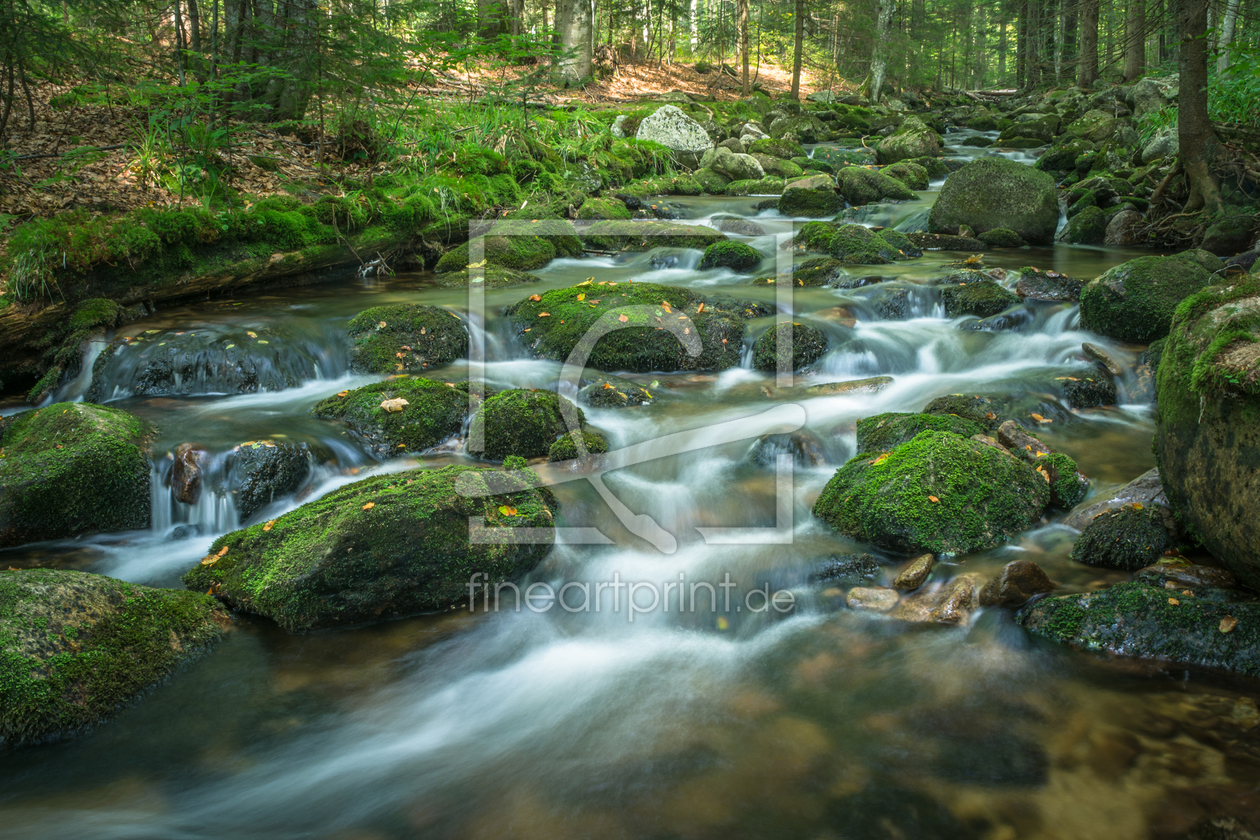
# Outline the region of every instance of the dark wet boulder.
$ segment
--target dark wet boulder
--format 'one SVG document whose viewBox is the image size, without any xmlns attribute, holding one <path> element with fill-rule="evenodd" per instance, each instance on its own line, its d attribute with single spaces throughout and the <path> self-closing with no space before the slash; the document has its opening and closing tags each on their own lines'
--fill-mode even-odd
<svg viewBox="0 0 1260 840">
<path fill-rule="evenodd" d="M 247 521 L 259 510 L 277 499 L 297 492 L 308 480 L 315 462 L 315 457 L 308 444 L 268 440 L 241 443 L 228 453 L 226 464 L 229 491 L 234 498 L 237 513 L 241 521 Z"/>
<path fill-rule="evenodd" d="M 529 469 L 488 470 L 456 466 L 432 470 L 421 469 L 372 477 L 337 489 L 272 521 L 227 534 L 214 542 L 206 557 L 183 577 L 189 589 L 212 592 L 236 609 L 269 617 L 290 633 L 355 625 L 450 608 L 468 601 L 471 574 L 481 572 L 488 583 L 519 580 L 546 555 L 554 538 L 555 499 L 531 486 L 536 478 Z M 482 518 L 488 538 L 474 541 L 469 537 L 473 517 Z"/>
<path fill-rule="evenodd" d="M 910 317 L 911 311 L 911 304 L 909 290 L 902 288 L 882 288 L 867 298 L 867 304 L 878 318 L 885 320 L 904 320 Z"/>
<path fill-rule="evenodd" d="M 150 521 L 150 464 L 146 448 L 154 433 L 153 425 L 122 410 L 85 403 L 60 403 L 16 415 L 0 427 L 0 548 L 44 540 L 73 537 L 85 534 L 147 528 Z"/>
<path fill-rule="evenodd" d="M 354 371 L 373 373 L 416 373 L 445 365 L 468 354 L 468 331 L 462 320 L 453 312 L 438 307 L 403 304 L 369 308 L 361 312 L 350 321 L 348 330 L 351 341 L 351 366 Z"/>
<path fill-rule="evenodd" d="M 884 228 L 876 230 L 876 237 L 897 253 L 892 258 L 896 260 L 915 258 L 922 256 L 922 251 L 911 241 L 907 235 L 892 228 Z"/>
<path fill-rule="evenodd" d="M 1024 247 L 1027 243 L 1014 231 L 1008 228 L 996 228 L 979 234 L 978 238 L 987 246 L 991 248 L 1017 248 Z"/>
<path fill-rule="evenodd" d="M 910 115 L 903 120 L 895 132 L 881 139 L 877 145 L 878 160 L 882 164 L 892 164 L 905 160 L 928 156 L 935 157 L 942 153 L 943 145 L 940 135 L 918 116 Z"/>
<path fill-rule="evenodd" d="M 981 606 L 1005 605 L 1016 606 L 1023 604 L 1035 595 L 1053 591 L 1056 586 L 1037 564 L 1028 560 L 1016 560 L 1006 565 L 1000 573 L 986 583 L 980 591 L 979 602 Z"/>
<path fill-rule="evenodd" d="M 1014 291 L 1019 297 L 1038 300 L 1071 302 L 1079 300 L 1085 281 L 1075 279 L 1051 270 L 1043 270 L 1032 267 L 1020 268 Z"/>
<path fill-rule="evenodd" d="M 761 467 L 776 468 L 777 456 L 782 454 L 790 457 L 795 465 L 803 467 L 814 467 L 826 462 L 824 446 L 818 438 L 805 430 L 786 434 L 763 435 L 751 447 L 750 455 L 751 461 Z"/>
<path fill-rule="evenodd" d="M 583 384 L 578 393 L 578 400 L 590 406 L 601 408 L 617 408 L 644 405 L 655 399 L 649 389 L 630 380 L 605 374 L 594 374 L 582 380 Z"/>
<path fill-rule="evenodd" d="M 914 199 L 916 195 L 911 189 L 901 182 L 881 172 L 857 166 L 849 166 L 839 170 L 836 177 L 840 193 L 851 204 L 856 206 L 885 201 L 901 201 Z"/>
<path fill-rule="evenodd" d="M 492 460 L 502 460 L 512 455 L 528 459 L 547 456 L 553 443 L 562 435 L 570 431 L 563 412 L 568 409 L 573 412 L 576 427 L 585 427 L 585 416 L 581 409 L 552 391 L 538 390 L 510 389 L 498 393 L 488 398 L 473 418 L 470 430 L 468 453 Z"/>
<path fill-rule="evenodd" d="M 1260 603 L 1251 594 L 1228 590 L 1198 589 L 1192 595 L 1139 581 L 1120 583 L 1096 592 L 1043 598 L 1025 607 L 1018 615 L 1019 623 L 1035 635 L 1078 648 L 1122 656 L 1221 669 L 1251 676 L 1260 676 Z"/>
<path fill-rule="evenodd" d="M 420 378 L 398 378 L 339 393 L 318 403 L 312 412 L 317 418 L 344 422 L 353 436 L 365 444 L 379 457 L 390 457 L 423 452 L 459 433 L 469 409 L 469 395 L 466 383 L 457 385 Z"/>
<path fill-rule="evenodd" d="M 1069 222 L 1062 235 L 1063 240 L 1072 244 L 1095 245 L 1103 244 L 1107 229 L 1109 218 L 1105 211 L 1096 206 L 1090 206 L 1074 216 Z"/>
<path fill-rule="evenodd" d="M 929 552 L 909 561 L 893 580 L 892 587 L 897 590 L 906 591 L 915 590 L 927 582 L 935 565 L 935 556 Z"/>
<path fill-rule="evenodd" d="M 1157 508 L 1136 504 L 1106 511 L 1097 516 L 1084 530 L 1072 548 L 1071 559 L 1088 565 L 1132 571 L 1136 571 L 1157 562 L 1167 551 L 1175 547 L 1176 541 L 1166 528 L 1163 516 Z"/>
<path fill-rule="evenodd" d="M 1031 245 L 1052 245 L 1059 217 L 1058 201 L 1053 177 L 1029 167 L 1003 158 L 983 158 L 967 164 L 947 179 L 929 216 L 929 230 L 935 233 L 957 234 L 961 225 L 977 234 L 997 228 L 1010 229 Z"/>
<path fill-rule="evenodd" d="M 205 653 L 220 639 L 230 619 L 212 598 L 201 593 L 150 588 L 80 571 L 43 569 L 0 571 L 0 659 L 4 664 L 4 678 L 0 683 L 0 743 L 13 746 L 70 738 L 102 723 L 158 685 L 183 666 Z"/>
<path fill-rule="evenodd" d="M 1173 509 L 1190 533 L 1246 585 L 1260 590 L 1260 472 L 1255 468 L 1260 461 L 1260 288 L 1260 277 L 1251 275 L 1226 284 L 1210 286 L 1193 295 L 1179 307 L 1163 351 L 1157 374 L 1157 419 L 1155 449 L 1164 486 Z"/>
<path fill-rule="evenodd" d="M 1113 382 L 1106 376 L 1083 373 L 1076 376 L 1064 377 L 1060 379 L 1065 400 L 1073 408 L 1088 408 L 1115 405 L 1117 400 L 1117 391 Z"/>
<path fill-rule="evenodd" d="M 797 322 L 785 322 L 774 326 L 762 333 L 754 343 L 752 350 L 752 365 L 754 369 L 773 373 L 781 369 L 785 371 L 798 371 L 811 365 L 826 354 L 829 342 L 825 333 L 814 327 Z"/>
<path fill-rule="evenodd" d="M 788 181 L 778 202 L 777 209 L 783 215 L 793 217 L 811 217 L 815 218 L 832 217 L 845 207 L 845 199 L 836 192 L 834 180 L 828 175 L 814 175 Z"/>
<path fill-rule="evenodd" d="M 1082 532 L 1096 517 L 1106 511 L 1136 504 L 1141 506 L 1158 508 L 1164 517 L 1166 525 L 1170 525 L 1173 520 L 1167 497 L 1163 489 L 1158 470 L 1152 469 L 1125 485 L 1108 493 L 1103 497 L 1082 508 L 1073 511 L 1071 515 L 1064 519 L 1063 524 Z"/>
<path fill-rule="evenodd" d="M 605 438 L 599 433 L 583 429 L 578 432 L 568 432 L 564 434 L 551 445 L 548 451 L 548 461 L 553 462 L 570 461 L 590 455 L 605 454 L 608 450 L 608 444 Z M 581 445 L 581 451 L 579 447 L 579 440 Z"/>
<path fill-rule="evenodd" d="M 762 254 L 746 243 L 733 241 L 713 243 L 706 248 L 698 265 L 698 269 L 727 268 L 741 272 L 747 272 L 759 265 L 762 259 Z"/>
<path fill-rule="evenodd" d="M 1037 161 L 1034 165 L 1037 169 L 1048 172 L 1052 171 L 1065 172 L 1075 170 L 1075 161 L 1083 155 L 1095 150 L 1095 144 L 1087 140 L 1070 136 L 1064 136 L 1054 143 Z"/>
<path fill-rule="evenodd" d="M 982 318 L 993 316 L 1019 303 L 1018 297 L 991 280 L 944 287 L 940 294 L 948 317 L 971 315 Z"/>
<path fill-rule="evenodd" d="M 984 429 L 979 425 L 965 418 L 949 415 L 916 414 L 910 413 L 886 413 L 859 420 L 856 427 L 857 452 L 886 452 L 914 438 L 922 432 L 930 430 L 948 432 L 964 437 L 969 437 L 982 433 Z"/>
<path fill-rule="evenodd" d="M 205 447 L 196 443 L 185 443 L 179 445 L 174 452 L 171 475 L 171 483 L 172 497 L 179 503 L 194 505 L 200 498 L 203 488 L 205 463 L 209 458 L 209 454 Z"/>
<path fill-rule="evenodd" d="M 793 285 L 800 287 L 812 287 L 829 286 L 847 277 L 843 262 L 832 257 L 823 257 L 806 260 L 794 266 L 793 273 Z"/>
<path fill-rule="evenodd" d="M 1238 215 L 1221 217 L 1212 223 L 1205 232 L 1200 248 L 1216 256 L 1227 257 L 1249 250 L 1260 235 L 1260 226 L 1253 215 L 1245 212 Z"/>
<path fill-rule="evenodd" d="M 879 580 L 883 573 L 882 566 L 875 556 L 867 553 L 832 556 L 821 562 L 818 568 L 809 575 L 809 582 L 848 586 L 860 586 Z"/>
<path fill-rule="evenodd" d="M 1140 342 L 1150 342 L 1168 335 L 1174 313 L 1179 303 L 1211 282 L 1210 272 L 1196 263 L 1178 255 L 1173 257 L 1143 256 L 1114 267 L 1086 285 L 1081 294 L 1080 319 L 1082 328 L 1121 340 Z"/>
<path fill-rule="evenodd" d="M 1051 500 L 1046 479 L 1001 448 L 947 432 L 926 431 L 882 456 L 863 452 L 849 461 L 831 478 L 813 507 L 814 514 L 842 533 L 890 551 L 962 554 L 988 549 L 1036 523 Z"/>
<path fill-rule="evenodd" d="M 507 307 L 505 313 L 518 335 L 538 358 L 566 361 L 580 343 L 594 341 L 585 364 L 603 371 L 630 371 L 634 372 L 725 369 L 739 365 L 744 332 L 743 317 L 759 317 L 736 300 L 722 301 L 683 288 L 653 284 L 608 282 L 550 290 Z M 591 332 L 598 322 L 601 335 Z"/>
</svg>

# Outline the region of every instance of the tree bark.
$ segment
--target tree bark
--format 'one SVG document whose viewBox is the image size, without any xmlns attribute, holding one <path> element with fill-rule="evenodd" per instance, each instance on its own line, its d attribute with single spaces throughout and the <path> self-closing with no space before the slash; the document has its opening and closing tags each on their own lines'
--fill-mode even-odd
<svg viewBox="0 0 1260 840">
<path fill-rule="evenodd" d="M 1224 74 L 1230 67 L 1230 57 L 1229 46 L 1233 43 L 1239 14 L 1240 0 L 1228 0 L 1222 22 L 1218 45 L 1219 53 L 1217 60 L 1217 75 Z"/>
<path fill-rule="evenodd" d="M 1084 88 L 1090 88 L 1099 77 L 1098 46 L 1099 0 L 1082 0 L 1080 20 L 1080 51 L 1078 85 Z"/>
<path fill-rule="evenodd" d="M 1062 31 L 1062 66 L 1059 76 L 1059 81 L 1063 81 L 1065 77 L 1072 75 L 1077 62 L 1077 5 L 1076 0 L 1064 0 Z"/>
<path fill-rule="evenodd" d="M 557 58 L 556 69 L 558 77 L 567 84 L 579 84 L 591 76 L 594 39 L 594 0 L 558 0 L 555 11 L 556 38 L 562 54 Z"/>
<path fill-rule="evenodd" d="M 750 73 L 750 45 L 749 22 L 749 0 L 736 0 L 737 16 L 737 23 L 742 69 L 742 95 L 746 97 L 751 94 Z"/>
<path fill-rule="evenodd" d="M 1126 16 L 1126 32 L 1124 77 L 1126 82 L 1133 82 L 1143 74 L 1145 69 L 1146 27 L 1146 17 L 1145 0 L 1129 0 Z"/>
<path fill-rule="evenodd" d="M 882 91 L 886 76 L 888 49 L 888 36 L 895 7 L 895 0 L 879 0 L 877 11 L 876 30 L 874 40 L 870 70 L 870 92 L 869 97 L 872 102 L 878 102 Z"/>
<path fill-rule="evenodd" d="M 803 58 L 804 25 L 806 10 L 805 0 L 795 0 L 795 10 L 794 14 L 795 32 L 793 59 L 793 70 L 790 98 L 800 101 L 800 80 Z"/>
<path fill-rule="evenodd" d="M 1218 212 L 1221 202 L 1218 180 L 1210 169 L 1219 152 L 1219 142 L 1213 130 L 1207 109 L 1207 11 L 1210 0 L 1179 0 L 1178 12 L 1181 43 L 1179 63 L 1178 130 L 1180 164 L 1186 175 L 1189 195 L 1184 211 L 1189 212 L 1203 210 L 1210 214 Z"/>
</svg>

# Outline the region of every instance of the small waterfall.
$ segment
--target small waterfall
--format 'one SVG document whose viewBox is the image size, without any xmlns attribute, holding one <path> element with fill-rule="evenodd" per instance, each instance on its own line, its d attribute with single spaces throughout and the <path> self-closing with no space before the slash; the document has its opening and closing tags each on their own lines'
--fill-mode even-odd
<svg viewBox="0 0 1260 840">
<path fill-rule="evenodd" d="M 201 491 L 195 503 L 187 504 L 176 500 L 171 487 L 173 458 L 168 457 L 153 463 L 151 470 L 151 531 L 156 535 L 179 539 L 195 536 L 219 534 L 240 528 L 240 524 L 234 497 L 222 482 L 224 475 L 224 457 L 208 456 L 203 469 Z"/>
</svg>

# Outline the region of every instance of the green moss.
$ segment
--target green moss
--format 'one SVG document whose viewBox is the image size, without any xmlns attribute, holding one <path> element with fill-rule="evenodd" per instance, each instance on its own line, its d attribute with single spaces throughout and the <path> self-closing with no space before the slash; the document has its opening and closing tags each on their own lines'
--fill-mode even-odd
<svg viewBox="0 0 1260 840">
<path fill-rule="evenodd" d="M 847 224 L 839 227 L 828 245 L 828 253 L 846 263 L 860 265 L 882 265 L 887 264 L 900 257 L 900 251 L 891 247 L 868 228 L 854 224 Z"/>
<path fill-rule="evenodd" d="M 398 378 L 341 393 L 317 403 L 312 412 L 318 418 L 345 422 L 354 435 L 364 441 L 380 456 L 389 457 L 421 452 L 437 445 L 460 432 L 468 412 L 469 396 L 466 383 L 455 385 L 418 378 Z M 407 400 L 407 405 L 396 411 L 387 411 L 380 406 L 383 402 L 398 399 Z"/>
<path fill-rule="evenodd" d="M 149 525 L 149 461 L 145 448 L 154 431 L 150 424 L 121 410 L 84 403 L 59 403 L 19 415 L 4 426 L 0 449 L 0 531 L 0 547 L 96 532 L 143 528 Z"/>
<path fill-rule="evenodd" d="M 967 164 L 947 179 L 929 215 L 929 230 L 934 233 L 955 234 L 960 226 L 967 226 L 978 234 L 998 227 L 1014 230 L 1021 238 L 1032 244 L 1052 244 L 1059 217 L 1058 201 L 1053 177 L 1023 164 L 1003 158 L 979 158 Z"/>
<path fill-rule="evenodd" d="M 840 193 L 855 206 L 890 200 L 896 201 L 911 200 L 916 197 L 915 193 L 901 182 L 885 174 L 859 166 L 849 166 L 837 170 L 837 181 Z"/>
<path fill-rule="evenodd" d="M 765 177 L 760 179 L 749 179 L 733 181 L 728 184 L 725 189 L 725 195 L 732 196 L 775 195 L 781 195 L 784 189 L 785 183 L 783 179 L 774 177 Z"/>
<path fill-rule="evenodd" d="M 568 432 L 564 434 L 551 445 L 548 452 L 548 461 L 553 462 L 559 462 L 572 460 L 582 457 L 587 454 L 600 454 L 608 452 L 608 445 L 606 439 L 598 433 L 587 430 L 583 430 L 579 432 Z M 577 441 L 579 437 L 586 452 L 579 452 Z"/>
<path fill-rule="evenodd" d="M 804 223 L 798 229 L 791 243 L 796 247 L 800 247 L 812 251 L 826 252 L 837 230 L 837 226 L 831 222 L 812 221 Z"/>
<path fill-rule="evenodd" d="M 623 202 L 612 199 L 596 198 L 590 198 L 582 204 L 577 213 L 577 218 L 583 220 L 619 219 L 624 220 L 630 219 L 632 215 Z"/>
<path fill-rule="evenodd" d="M 270 617 L 290 633 L 360 624 L 432 610 L 441 610 L 466 602 L 472 573 L 480 572 L 492 582 L 519 579 L 549 551 L 550 540 L 536 541 L 536 534 L 553 529 L 555 503 L 527 484 L 536 478 L 527 468 L 502 472 L 455 466 L 437 470 L 418 470 L 375 476 L 346 486 L 267 523 L 230 533 L 215 541 L 206 559 L 183 576 L 190 590 L 211 590 L 236 608 Z M 483 542 L 470 540 L 470 517 L 481 517 L 497 538 Z"/>
<path fill-rule="evenodd" d="M 1210 283 L 1210 274 L 1199 265 L 1174 257 L 1147 256 L 1134 259 L 1112 268 L 1085 286 L 1081 294 L 1080 320 L 1082 328 L 1127 341 L 1149 342 L 1168 334 L 1174 312 L 1182 301 Z"/>
<path fill-rule="evenodd" d="M 997 228 L 980 233 L 977 237 L 989 247 L 1012 248 L 1017 248 L 1025 246 L 1025 242 L 1017 233 L 1007 228 Z"/>
<path fill-rule="evenodd" d="M 762 254 L 754 248 L 746 243 L 734 241 L 725 241 L 711 244 L 706 248 L 697 268 L 701 270 L 722 267 L 741 272 L 749 271 L 759 265 L 762 260 Z"/>
<path fill-rule="evenodd" d="M 801 144 L 785 139 L 764 138 L 754 141 L 745 148 L 749 154 L 760 154 L 786 160 L 806 156 Z"/>
<path fill-rule="evenodd" d="M 773 373 L 781 368 L 788 371 L 799 371 L 819 360 L 827 351 L 829 343 L 826 334 L 814 327 L 799 323 L 781 323 L 762 333 L 754 343 L 752 364 L 754 369 Z"/>
<path fill-rule="evenodd" d="M 831 285 L 846 275 L 841 261 L 828 257 L 808 259 L 794 266 L 793 273 L 793 284 L 799 287 L 814 287 Z M 771 282 L 777 278 L 769 278 Z"/>
<path fill-rule="evenodd" d="M 897 180 L 911 190 L 927 190 L 929 183 L 929 175 L 927 169 L 911 161 L 903 161 L 887 166 L 880 170 L 882 174 Z"/>
<path fill-rule="evenodd" d="M 31 569 L 0 573 L 0 740 L 13 745 L 61 739 L 95 726 L 169 676 L 176 668 L 210 648 L 222 634 L 220 624 L 226 620 L 211 598 L 197 593 L 154 589 L 75 571 Z"/>
<path fill-rule="evenodd" d="M 932 400 L 923 408 L 923 413 L 937 415 L 952 415 L 966 419 L 980 426 L 987 431 L 995 431 L 1006 418 L 995 403 L 986 397 L 961 395 L 946 395 Z"/>
<path fill-rule="evenodd" d="M 462 320 L 452 312 L 437 307 L 403 304 L 394 304 L 365 310 L 350 320 L 348 330 L 351 341 L 351 366 L 354 371 L 376 373 L 416 373 L 443 366 L 468 354 L 468 331 Z"/>
<path fill-rule="evenodd" d="M 963 554 L 988 549 L 1035 524 L 1050 501 L 1045 480 L 1027 465 L 991 446 L 947 432 L 925 431 L 885 455 L 865 452 L 854 457 L 833 475 L 814 505 L 813 513 L 841 532 L 893 552 Z"/>
<path fill-rule="evenodd" d="M 951 415 L 916 414 L 910 413 L 886 413 L 859 420 L 856 427 L 858 452 L 886 452 L 913 439 L 922 432 L 930 430 L 948 432 L 964 437 L 969 437 L 986 431 L 980 425 L 964 418 Z"/>
<path fill-rule="evenodd" d="M 1051 504 L 1062 509 L 1071 509 L 1083 500 L 1088 491 L 1088 481 L 1079 473 L 1077 464 L 1073 459 L 1060 453 L 1051 453 L 1039 461 L 1039 468 L 1050 478 Z"/>
<path fill-rule="evenodd" d="M 470 434 L 469 453 L 493 460 L 501 460 L 512 455 L 527 458 L 547 456 L 554 441 L 569 430 L 562 412 L 561 402 L 572 411 L 579 426 L 585 426 L 585 417 L 582 410 L 553 391 L 510 389 L 489 397 L 473 418 Z M 482 440 L 482 448 L 477 448 L 473 443 L 479 436 Z"/>
<path fill-rule="evenodd" d="M 958 317 L 962 315 L 972 315 L 983 318 L 991 317 L 1019 303 L 1021 299 L 991 280 L 946 287 L 940 292 L 948 317 Z"/>
</svg>

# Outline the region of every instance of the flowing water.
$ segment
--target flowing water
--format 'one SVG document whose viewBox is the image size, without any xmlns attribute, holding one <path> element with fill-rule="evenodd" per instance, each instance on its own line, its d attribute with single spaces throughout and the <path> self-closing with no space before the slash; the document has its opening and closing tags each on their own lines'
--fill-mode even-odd
<svg viewBox="0 0 1260 840">
<path fill-rule="evenodd" d="M 636 444 L 646 459 L 606 474 L 607 487 L 634 514 L 646 514 L 675 539 L 668 554 L 628 531 L 584 475 L 551 468 L 566 527 L 598 529 L 599 542 L 569 530 L 526 583 L 735 583 L 712 598 L 703 587 L 685 610 L 652 603 L 643 587 L 632 611 L 613 588 L 569 609 L 454 612 L 339 632 L 294 637 L 248 615 L 221 646 L 113 721 L 79 741 L 0 754 L 0 836 L 11 837 L 194 838 L 866 838 L 1135 838 L 1172 835 L 1260 780 L 1245 734 L 1260 721 L 1252 683 L 1134 663 L 1116 663 L 1034 642 L 1000 609 L 983 610 L 967 628 L 913 625 L 847 611 L 841 593 L 808 578 L 830 556 L 863 550 L 810 518 L 809 507 L 832 472 L 854 453 L 856 420 L 883 411 L 916 411 L 935 396 L 952 393 L 1020 393 L 1050 422 L 1041 430 L 1052 445 L 1076 458 L 1098 498 L 1153 466 L 1151 410 L 1138 403 L 1074 413 L 1058 402 L 1053 382 L 1088 367 L 1080 343 L 1091 340 L 1130 363 L 1140 350 L 1080 331 L 1074 305 L 1037 303 L 1021 331 L 978 332 L 944 316 L 930 283 L 957 254 L 935 254 L 870 271 L 890 280 L 853 290 L 795 289 L 790 314 L 827 332 L 832 349 L 811 374 L 787 385 L 746 366 L 720 373 L 635 375 L 658 398 L 646 407 L 584 410 L 615 450 Z M 171 587 L 222 532 L 269 517 L 374 471 L 415 467 L 415 460 L 379 464 L 335 426 L 308 416 L 315 401 L 374 379 L 347 373 L 344 323 L 363 307 L 419 301 L 467 312 L 469 296 L 414 273 L 380 280 L 354 280 L 172 309 L 125 329 L 113 358 L 67 387 L 62 399 L 95 394 L 157 422 L 152 529 L 6 551 L 0 562 L 81 569 Z M 497 313 L 508 302 L 587 279 L 652 281 L 775 301 L 776 291 L 727 270 L 699 271 L 697 252 L 661 252 L 555 262 L 539 272 L 540 285 L 485 292 L 487 318 L 467 317 L 486 347 L 485 377 L 492 386 L 557 387 L 560 365 L 531 359 Z M 255 439 L 307 445 L 317 465 L 305 488 L 239 521 L 225 453 Z M 1070 562 L 1071 531 L 1049 521 L 1005 546 L 938 566 L 934 579 L 995 571 L 1014 558 L 1033 558 L 1069 591 L 1098 587 L 1128 576 Z M 774 273 L 776 236 L 791 231 L 792 220 L 754 208 L 758 198 L 669 199 L 682 215 L 708 223 L 721 214 L 752 218 L 767 235 L 745 238 L 767 256 L 756 276 Z M 985 254 L 986 267 L 1037 266 L 1089 278 L 1138 252 L 1058 246 Z M 213 454 L 206 490 L 195 506 L 171 500 L 169 451 L 192 440 Z M 207 343 L 245 340 L 253 332 L 249 377 L 216 368 Z M 894 384 L 877 394 L 809 395 L 805 385 L 890 374 Z M 879 321 L 868 299 L 888 287 L 911 290 L 911 318 Z M 871 221 L 914 228 L 940 187 Z M 794 610 L 763 609 L 745 594 L 760 587 L 792 592 Z M 187 373 L 154 384 L 139 362 L 157 354 Z M 418 460 L 424 466 L 470 461 L 456 439 Z M 433 375 L 466 377 L 464 361 Z M 750 340 L 774 319 L 749 322 Z"/>
</svg>

